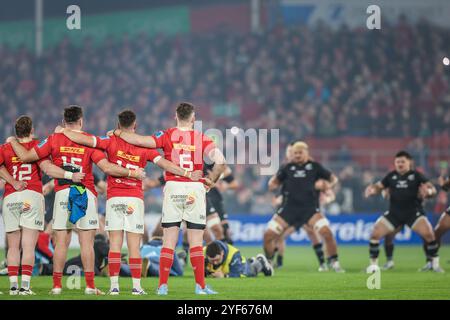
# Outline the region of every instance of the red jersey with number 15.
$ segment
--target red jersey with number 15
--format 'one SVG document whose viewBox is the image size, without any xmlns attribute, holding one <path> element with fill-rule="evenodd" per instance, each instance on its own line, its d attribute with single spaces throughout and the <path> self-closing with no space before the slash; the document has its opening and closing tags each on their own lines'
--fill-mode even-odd
<svg viewBox="0 0 450 320">
<path fill-rule="evenodd" d="M 132 145 L 120 138 L 114 136 L 112 137 L 96 137 L 96 148 L 106 151 L 109 161 L 123 167 L 133 170 L 140 168 L 144 169 L 148 161 L 157 162 L 161 157 L 159 153 L 154 149 L 143 148 Z M 144 195 L 142 187 L 142 181 L 124 177 L 120 178 L 108 176 L 107 181 L 107 199 L 114 197 L 135 197 L 143 199 Z"/>
<path fill-rule="evenodd" d="M 162 148 L 164 152 L 164 156 L 167 160 L 171 161 L 182 168 L 188 171 L 203 170 L 203 155 L 216 146 L 214 145 L 212 140 L 201 132 L 194 130 L 182 129 L 174 127 L 167 130 L 158 132 L 152 136 L 156 143 L 156 148 Z M 176 175 L 169 172 L 165 172 L 165 181 L 176 181 L 193 182 L 189 178 Z"/>
<path fill-rule="evenodd" d="M 104 153 L 99 150 L 80 145 L 73 142 L 61 133 L 56 133 L 51 135 L 36 146 L 34 148 L 40 159 L 51 156 L 54 164 L 59 167 L 63 167 L 65 165 L 70 165 L 74 167 L 79 168 L 81 172 L 86 174 L 81 183 L 95 195 L 97 195 L 95 188 L 92 170 L 92 162 L 97 163 L 106 157 Z M 68 188 L 71 185 L 60 185 L 57 179 L 55 179 L 55 192 Z"/>
<path fill-rule="evenodd" d="M 34 192 L 42 193 L 42 176 L 39 164 L 43 161 L 49 158 L 45 158 L 40 160 L 32 163 L 25 163 L 21 162 L 19 158 L 15 153 L 11 145 L 8 143 L 1 147 L 1 156 L 3 159 L 4 164 L 7 170 L 15 180 L 19 181 L 23 181 L 27 183 L 26 190 L 36 191 Z M 4 198 L 5 197 L 17 191 L 13 187 L 13 186 L 7 183 L 5 186 Z M 25 143 L 21 143 L 25 149 L 30 150 L 39 143 L 37 140 L 33 140 L 33 141 Z"/>
</svg>

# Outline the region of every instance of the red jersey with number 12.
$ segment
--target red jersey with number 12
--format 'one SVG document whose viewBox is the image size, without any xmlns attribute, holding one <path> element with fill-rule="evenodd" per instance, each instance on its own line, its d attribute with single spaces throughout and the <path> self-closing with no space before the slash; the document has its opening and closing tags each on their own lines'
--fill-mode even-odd
<svg viewBox="0 0 450 320">
<path fill-rule="evenodd" d="M 148 161 L 157 162 L 161 157 L 159 153 L 154 149 L 143 148 L 132 145 L 120 138 L 114 136 L 112 137 L 96 137 L 97 140 L 96 147 L 103 150 L 107 153 L 109 161 L 123 167 L 133 170 L 140 168 L 144 169 Z M 107 199 L 114 197 L 135 197 L 143 199 L 144 195 L 142 187 L 142 181 L 124 177 L 120 178 L 108 176 L 107 181 Z"/>
<path fill-rule="evenodd" d="M 34 192 L 42 193 L 42 178 L 41 171 L 38 165 L 43 161 L 49 159 L 42 159 L 36 162 L 30 163 L 25 163 L 21 162 L 19 158 L 15 153 L 11 145 L 8 143 L 1 147 L 1 157 L 3 158 L 4 164 L 7 170 L 15 180 L 19 181 L 23 181 L 27 183 L 26 190 L 36 191 Z M 30 150 L 39 143 L 37 140 L 33 140 L 33 141 L 25 143 L 21 143 L 25 149 Z M 5 188 L 4 197 L 17 191 L 11 185 L 6 183 Z"/>
<path fill-rule="evenodd" d="M 81 183 L 95 195 L 97 195 L 95 188 L 92 170 L 92 162 L 97 163 L 106 157 L 104 153 L 99 150 L 80 145 L 73 142 L 61 133 L 56 133 L 51 135 L 36 146 L 34 148 L 40 159 L 51 156 L 54 164 L 59 167 L 63 167 L 65 165 L 70 165 L 79 168 L 82 172 L 86 174 L 84 178 Z M 58 179 L 55 179 L 55 192 L 68 188 L 70 185 L 59 185 Z"/>
<path fill-rule="evenodd" d="M 203 155 L 215 146 L 212 140 L 201 132 L 196 130 L 180 129 L 175 127 L 167 130 L 158 132 L 152 136 L 156 143 L 156 148 L 162 148 L 164 152 L 164 156 L 167 160 L 171 161 L 182 168 L 191 171 L 199 170 L 203 171 Z M 189 178 L 176 175 L 170 172 L 165 172 L 165 181 L 176 181 L 193 182 Z"/>
</svg>

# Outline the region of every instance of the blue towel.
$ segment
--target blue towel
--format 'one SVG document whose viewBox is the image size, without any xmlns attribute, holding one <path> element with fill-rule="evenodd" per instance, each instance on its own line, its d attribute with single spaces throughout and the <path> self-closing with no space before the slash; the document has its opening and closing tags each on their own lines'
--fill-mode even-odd
<svg viewBox="0 0 450 320">
<path fill-rule="evenodd" d="M 88 206 L 88 198 L 86 190 L 87 189 L 83 186 L 71 185 L 70 188 L 68 204 L 68 208 L 70 215 L 69 220 L 72 224 L 76 224 L 77 221 L 86 215 L 86 211 Z"/>
</svg>

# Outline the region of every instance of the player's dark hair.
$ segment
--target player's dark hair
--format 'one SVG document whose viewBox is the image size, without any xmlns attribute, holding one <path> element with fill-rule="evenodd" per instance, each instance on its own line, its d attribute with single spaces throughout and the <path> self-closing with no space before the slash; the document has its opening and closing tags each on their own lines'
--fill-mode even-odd
<svg viewBox="0 0 450 320">
<path fill-rule="evenodd" d="M 67 123 L 74 123 L 81 119 L 83 116 L 83 112 L 81 107 L 76 105 L 72 105 L 64 109 L 64 121 Z"/>
<path fill-rule="evenodd" d="M 125 128 L 129 128 L 135 123 L 136 119 L 136 114 L 132 111 L 128 109 L 124 110 L 118 114 L 118 118 L 120 127 Z"/>
<path fill-rule="evenodd" d="M 218 243 L 214 241 L 207 245 L 206 252 L 207 257 L 213 258 L 222 253 L 222 249 Z"/>
<path fill-rule="evenodd" d="M 186 102 L 182 102 L 180 103 L 179 103 L 176 109 L 176 113 L 179 120 L 188 120 L 193 113 L 194 111 L 194 105 L 190 103 Z"/>
<path fill-rule="evenodd" d="M 32 129 L 33 126 L 32 119 L 28 116 L 23 115 L 18 118 L 17 119 L 15 123 L 15 132 L 17 137 L 20 138 L 24 138 L 30 136 Z"/>
<path fill-rule="evenodd" d="M 401 150 L 403 151 L 399 151 L 395 156 L 395 158 L 405 157 L 406 158 L 409 160 L 412 160 L 412 156 L 407 151 Z"/>
</svg>

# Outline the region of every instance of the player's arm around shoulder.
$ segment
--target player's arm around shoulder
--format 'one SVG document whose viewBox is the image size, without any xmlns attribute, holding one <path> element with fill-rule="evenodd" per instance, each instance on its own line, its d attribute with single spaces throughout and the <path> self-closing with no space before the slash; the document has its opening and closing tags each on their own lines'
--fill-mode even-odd
<svg viewBox="0 0 450 320">
<path fill-rule="evenodd" d="M 35 148 L 28 150 L 23 146 L 19 142 L 16 137 L 9 137 L 5 142 L 10 143 L 15 153 L 20 159 L 23 162 L 27 163 L 36 161 L 40 159 L 40 157 L 36 151 Z M 40 148 L 43 143 L 47 143 L 47 139 L 41 143 L 36 147 Z"/>
<path fill-rule="evenodd" d="M 20 191 L 24 190 L 27 186 L 27 183 L 23 181 L 18 181 L 14 179 L 8 171 L 5 166 L 2 165 L 0 168 L 0 178 L 2 179 L 13 187 L 16 191 Z"/>
<path fill-rule="evenodd" d="M 225 170 L 226 168 L 226 161 L 224 156 L 221 150 L 215 146 L 208 148 L 204 151 L 206 152 L 209 159 L 214 162 L 214 165 L 208 177 L 213 183 L 217 182 L 217 181 Z"/>
<path fill-rule="evenodd" d="M 55 130 L 56 134 L 58 132 L 63 134 L 69 139 L 75 143 L 93 148 L 97 148 L 97 139 L 96 137 L 92 135 L 88 135 L 81 132 L 77 132 L 66 128 L 57 127 Z"/>
<path fill-rule="evenodd" d="M 66 171 L 61 168 L 56 166 L 49 160 L 45 160 L 39 163 L 39 165 L 40 169 L 47 175 L 53 178 L 60 179 L 66 179 L 71 180 L 74 182 L 81 182 L 81 181 L 85 176 L 85 174 L 80 172 L 75 173 L 68 171 Z"/>
<path fill-rule="evenodd" d="M 145 178 L 145 172 L 142 168 L 134 169 L 136 170 L 121 167 L 108 161 L 108 160 L 104 158 L 102 159 L 96 163 L 97 165 L 105 174 L 116 177 L 127 177 L 139 180 L 141 180 Z"/>
<path fill-rule="evenodd" d="M 125 131 L 120 130 L 122 129 L 116 129 L 108 133 L 108 135 L 113 135 L 117 137 L 119 137 L 128 143 L 132 144 L 136 146 L 148 148 L 156 148 L 157 146 L 156 142 L 153 136 L 145 136 L 137 134 L 133 132 Z"/>
</svg>

